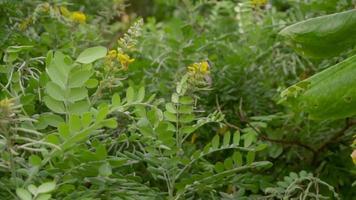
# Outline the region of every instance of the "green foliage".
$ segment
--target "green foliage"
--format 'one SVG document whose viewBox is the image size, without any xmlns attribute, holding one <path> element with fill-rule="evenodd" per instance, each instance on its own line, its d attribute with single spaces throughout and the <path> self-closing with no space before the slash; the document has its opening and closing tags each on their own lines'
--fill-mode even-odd
<svg viewBox="0 0 356 200">
<path fill-rule="evenodd" d="M 356 26 L 356 9 L 348 11 L 314 18 L 291 25 L 281 31 L 280 34 L 290 42 L 295 50 L 304 56 L 319 58 L 325 58 L 335 56 L 348 49 L 355 46 L 356 42 L 356 31 L 354 27 Z"/>
<path fill-rule="evenodd" d="M 0 199 L 38 200 L 61 199 L 67 200 L 112 199 L 117 200 L 154 199 L 352 199 L 355 195 L 354 184 L 355 174 L 352 160 L 355 156 L 350 145 L 355 129 L 354 86 L 354 9 L 355 3 L 347 0 L 305 1 L 254 0 L 190 1 L 135 1 L 113 0 L 73 1 L 5 1 L 0 2 L 0 83 Z M 282 93 L 282 99 L 297 109 L 290 110 L 278 103 L 280 91 L 296 82 Z M 297 55 L 285 44 L 285 39 L 309 58 Z M 304 112 L 311 118 L 325 121 L 312 121 L 304 117 Z M 281 30 L 284 38 L 277 36 Z M 322 48 L 328 51 L 317 51 Z"/>
</svg>

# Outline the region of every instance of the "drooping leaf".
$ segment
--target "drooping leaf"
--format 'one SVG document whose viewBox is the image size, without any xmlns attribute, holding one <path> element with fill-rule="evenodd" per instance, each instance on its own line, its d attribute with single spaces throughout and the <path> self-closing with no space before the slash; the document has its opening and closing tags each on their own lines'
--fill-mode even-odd
<svg viewBox="0 0 356 200">
<path fill-rule="evenodd" d="M 356 114 L 356 60 L 356 55 L 344 61 L 329 68 L 309 78 L 290 87 L 282 92 L 282 97 L 286 99 L 289 104 L 300 110 L 306 111 L 312 119 L 338 119 L 352 116 Z M 302 87 L 303 83 L 308 86 Z M 297 93 L 295 88 L 300 89 Z"/>
<path fill-rule="evenodd" d="M 335 56 L 347 49 L 354 46 L 356 43 L 356 9 L 354 9 L 349 11 L 313 18 L 289 26 L 281 31 L 280 34 L 287 39 L 287 40 L 297 52 L 304 56 L 319 58 L 325 58 Z"/>
</svg>

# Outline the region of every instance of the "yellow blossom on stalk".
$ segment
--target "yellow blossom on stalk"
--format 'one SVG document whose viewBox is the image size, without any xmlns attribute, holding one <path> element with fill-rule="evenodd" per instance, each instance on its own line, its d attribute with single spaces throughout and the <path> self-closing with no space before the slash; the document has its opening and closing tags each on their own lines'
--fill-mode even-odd
<svg viewBox="0 0 356 200">
<path fill-rule="evenodd" d="M 127 71 L 128 69 L 128 65 L 133 62 L 135 61 L 135 59 L 128 57 L 130 56 L 124 53 L 118 53 L 117 56 L 117 58 L 121 65 L 123 69 L 123 70 Z"/>
<path fill-rule="evenodd" d="M 356 165 L 356 150 L 353 150 L 352 155 L 351 153 L 351 157 L 352 159 L 354 164 Z"/>
<path fill-rule="evenodd" d="M 85 23 L 86 19 L 86 15 L 82 12 L 78 11 L 76 11 L 71 14 L 71 19 L 75 22 L 81 23 Z"/>
<path fill-rule="evenodd" d="M 107 58 L 113 60 L 111 59 L 115 59 L 117 55 L 117 51 L 115 50 L 110 50 L 107 55 Z"/>
<path fill-rule="evenodd" d="M 191 64 L 193 65 L 188 66 L 188 72 L 192 75 L 204 75 L 202 76 L 209 74 L 210 72 L 209 67 L 209 63 L 206 61 L 202 61 L 202 62 Z"/>
<path fill-rule="evenodd" d="M 251 0 L 251 2 L 254 6 L 258 7 L 263 6 L 267 4 L 267 0 Z"/>
</svg>

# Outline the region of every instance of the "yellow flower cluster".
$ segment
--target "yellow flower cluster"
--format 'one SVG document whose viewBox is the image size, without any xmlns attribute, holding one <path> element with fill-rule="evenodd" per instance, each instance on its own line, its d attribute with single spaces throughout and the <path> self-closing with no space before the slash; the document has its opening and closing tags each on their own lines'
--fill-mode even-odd
<svg viewBox="0 0 356 200">
<path fill-rule="evenodd" d="M 202 62 L 191 64 L 193 65 L 188 66 L 188 72 L 190 75 L 194 75 L 194 76 L 198 75 L 202 75 L 202 76 L 206 75 L 210 73 L 209 64 L 207 61 L 202 61 Z"/>
<path fill-rule="evenodd" d="M 130 57 L 130 56 L 125 53 L 121 52 L 117 52 L 116 50 L 112 50 L 110 51 L 109 51 L 106 57 L 106 63 L 109 68 L 106 70 L 108 71 L 112 68 L 114 59 L 118 59 L 116 60 L 121 64 L 122 70 L 127 71 L 128 69 L 129 64 L 130 64 L 136 60 Z"/>
<path fill-rule="evenodd" d="M 118 53 L 117 58 L 121 65 L 123 69 L 123 70 L 127 71 L 128 69 L 128 65 L 133 62 L 135 61 L 135 59 L 128 57 L 130 56 L 124 53 Z"/>
<path fill-rule="evenodd" d="M 86 22 L 86 16 L 83 12 L 77 11 L 73 12 L 71 15 L 71 19 L 75 22 L 82 23 L 82 24 Z"/>
<path fill-rule="evenodd" d="M 251 2 L 254 6 L 258 7 L 263 6 L 267 4 L 268 0 L 251 0 Z"/>
<path fill-rule="evenodd" d="M 67 7 L 63 6 L 62 5 L 59 9 L 62 16 L 66 17 L 67 18 L 68 18 L 74 22 L 80 23 L 82 24 L 86 22 L 86 16 L 83 12 L 77 11 L 72 12 L 67 9 Z"/>
</svg>

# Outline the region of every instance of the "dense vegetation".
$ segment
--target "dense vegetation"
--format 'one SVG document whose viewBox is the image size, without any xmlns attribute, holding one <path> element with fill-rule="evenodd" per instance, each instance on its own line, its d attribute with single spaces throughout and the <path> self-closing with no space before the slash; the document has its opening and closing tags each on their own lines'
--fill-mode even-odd
<svg viewBox="0 0 356 200">
<path fill-rule="evenodd" d="M 114 0 L 69 1 L 59 0 L 0 0 L 0 165 L 0 199 L 38 200 L 59 199 L 176 199 L 356 199 L 356 141 L 354 137 L 356 128 L 356 0 Z"/>
</svg>

